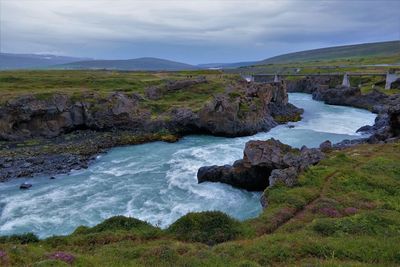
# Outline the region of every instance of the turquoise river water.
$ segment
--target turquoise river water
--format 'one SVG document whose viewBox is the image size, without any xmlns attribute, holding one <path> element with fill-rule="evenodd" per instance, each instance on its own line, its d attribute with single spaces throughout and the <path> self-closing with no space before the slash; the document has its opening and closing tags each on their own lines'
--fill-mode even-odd
<svg viewBox="0 0 400 267">
<path fill-rule="evenodd" d="M 73 171 L 67 175 L 58 175 L 54 181 L 45 176 L 25 179 L 17 179 L 0 184 L 0 235 L 5 235 L 28 232 L 32 232 L 43 238 L 53 235 L 63 235 L 71 233 L 78 225 L 92 226 L 111 216 L 120 215 L 135 217 L 161 227 L 166 227 L 185 214 L 192 211 L 217 210 L 223 211 L 240 220 L 257 216 L 261 211 L 259 200 L 261 193 L 243 191 L 221 183 L 197 183 L 196 173 L 200 166 L 231 164 L 242 156 L 245 143 L 250 140 L 264 140 L 273 137 L 292 146 L 299 147 L 303 145 L 315 147 L 325 140 L 336 142 L 346 139 L 361 138 L 355 132 L 360 126 L 374 123 L 375 115 L 367 111 L 348 107 L 332 106 L 313 100 L 306 94 L 293 93 L 288 95 L 291 103 L 305 109 L 302 121 L 290 124 L 296 127 L 290 128 L 286 125 L 281 125 L 268 132 L 247 137 L 229 138 L 196 135 L 188 136 L 175 143 L 156 142 L 140 145 L 113 148 L 106 154 L 98 156 L 97 160 L 86 170 Z M 25 181 L 34 185 L 28 190 L 19 190 L 19 185 Z"/>
</svg>

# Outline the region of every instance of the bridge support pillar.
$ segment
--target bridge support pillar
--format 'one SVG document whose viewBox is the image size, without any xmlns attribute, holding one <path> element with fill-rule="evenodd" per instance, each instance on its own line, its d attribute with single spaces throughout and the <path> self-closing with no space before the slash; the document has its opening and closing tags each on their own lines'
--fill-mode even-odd
<svg viewBox="0 0 400 267">
<path fill-rule="evenodd" d="M 391 85 L 394 81 L 398 80 L 396 79 L 398 78 L 396 73 L 391 73 L 387 72 L 386 76 L 386 80 L 385 89 L 391 89 Z"/>
<path fill-rule="evenodd" d="M 342 86 L 343 87 L 349 88 L 350 86 L 350 82 L 348 73 L 345 73 L 343 77 Z"/>
<path fill-rule="evenodd" d="M 276 74 L 275 73 L 274 80 L 275 83 L 280 82 L 280 77 Z"/>
</svg>

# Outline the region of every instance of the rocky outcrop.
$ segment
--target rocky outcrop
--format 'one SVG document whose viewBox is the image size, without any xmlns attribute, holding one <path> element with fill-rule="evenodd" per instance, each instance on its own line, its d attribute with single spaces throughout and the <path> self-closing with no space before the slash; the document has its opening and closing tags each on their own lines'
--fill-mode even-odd
<svg viewBox="0 0 400 267">
<path fill-rule="evenodd" d="M 286 84 L 282 83 L 272 84 L 258 84 L 242 82 L 237 82 L 230 92 L 214 96 L 212 100 L 204 104 L 203 108 L 198 111 L 194 111 L 189 108 L 179 108 L 168 111 L 164 114 L 159 114 L 158 118 L 152 118 L 149 108 L 143 104 L 143 97 L 137 94 L 128 94 L 117 92 L 105 97 L 92 93 L 83 95 L 78 99 L 62 94 L 56 94 L 47 99 L 41 99 L 34 96 L 25 96 L 8 101 L 4 106 L 0 107 L 0 140 L 21 140 L 34 137 L 42 137 L 49 138 L 80 129 L 88 129 L 98 131 L 129 130 L 143 133 L 156 132 L 164 130 L 177 134 L 198 133 L 205 133 L 224 136 L 241 136 L 254 134 L 260 131 L 266 131 L 277 125 L 274 116 L 281 123 L 291 120 L 298 120 L 302 111 L 287 102 Z M 171 82 L 157 88 L 161 91 L 160 98 L 164 94 L 169 92 L 183 89 L 196 84 L 208 82 L 203 77 L 195 80 L 186 80 Z M 150 88 L 146 92 L 147 98 L 154 99 L 154 90 Z"/>
<path fill-rule="evenodd" d="M 240 88 L 235 88 L 235 91 L 244 91 L 240 96 L 230 93 L 218 95 L 198 113 L 199 119 L 198 127 L 202 130 L 213 135 L 232 136 L 241 136 L 254 134 L 260 131 L 266 131 L 280 123 L 288 122 L 292 119 L 298 121 L 303 110 L 299 109 L 288 103 L 288 98 L 285 83 L 278 83 L 262 84 L 242 82 Z M 281 113 L 287 115 L 286 120 L 275 121 L 277 112 L 272 112 L 270 108 L 280 106 Z"/>
<path fill-rule="evenodd" d="M 220 182 L 229 184 L 233 186 L 251 191 L 262 191 L 268 186 L 272 186 L 279 182 L 281 182 L 289 186 L 293 186 L 296 182 L 299 172 L 303 171 L 309 166 L 317 163 L 324 158 L 324 154 L 319 149 L 303 147 L 300 150 L 281 143 L 281 142 L 272 138 L 266 141 L 250 141 L 246 143 L 243 159 L 236 161 L 233 165 L 217 166 L 207 166 L 199 169 L 197 176 L 199 183 L 206 182 Z"/>
<path fill-rule="evenodd" d="M 150 117 L 149 113 L 139 108 L 138 101 L 136 97 L 120 93 L 115 93 L 106 98 L 101 97 L 95 94 L 84 95 L 80 100 L 75 101 L 69 96 L 60 94 L 56 94 L 45 100 L 39 99 L 33 96 L 24 96 L 7 102 L 6 105 L 0 108 L 0 139 L 7 140 L 18 140 L 35 137 L 44 137 L 48 138 L 57 136 L 64 133 L 79 129 L 107 130 L 118 129 L 136 129 L 141 126 L 145 125 L 146 120 Z"/>
<path fill-rule="evenodd" d="M 329 75 L 325 76 L 307 76 L 304 78 L 295 80 L 287 81 L 287 88 L 288 92 L 299 92 L 312 94 L 315 90 L 322 89 L 333 88 L 341 84 L 341 80 L 339 76 L 332 76 Z"/>
<path fill-rule="evenodd" d="M 349 106 L 366 109 L 378 113 L 380 108 L 379 105 L 385 103 L 388 96 L 376 90 L 370 93 L 366 94 L 362 94 L 360 89 L 356 87 L 347 88 L 337 87 L 339 88 L 319 89 L 312 93 L 313 99 L 323 101 L 327 104 Z"/>
</svg>

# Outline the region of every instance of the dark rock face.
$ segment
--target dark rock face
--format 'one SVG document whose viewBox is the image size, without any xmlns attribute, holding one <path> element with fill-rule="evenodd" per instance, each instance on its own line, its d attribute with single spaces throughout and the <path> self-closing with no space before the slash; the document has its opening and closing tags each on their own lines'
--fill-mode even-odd
<svg viewBox="0 0 400 267">
<path fill-rule="evenodd" d="M 341 84 L 341 80 L 339 76 L 308 76 L 303 79 L 296 80 L 287 82 L 287 88 L 288 92 L 300 92 L 312 94 L 315 91 L 319 89 L 325 89 L 335 87 Z"/>
<path fill-rule="evenodd" d="M 272 171 L 270 176 L 269 177 L 269 186 L 273 186 L 279 182 L 286 184 L 288 186 L 293 186 L 295 185 L 297 181 L 298 171 L 296 167 L 288 167 L 290 168 L 280 169 L 276 169 Z"/>
<path fill-rule="evenodd" d="M 251 191 L 263 191 L 268 185 L 272 186 L 281 181 L 288 186 L 292 186 L 296 184 L 298 173 L 305 170 L 309 166 L 317 163 L 324 158 L 324 154 L 318 149 L 309 149 L 304 146 L 301 150 L 292 148 L 274 139 L 270 139 L 266 141 L 250 141 L 246 143 L 243 159 L 236 161 L 233 165 L 217 166 L 209 166 L 200 168 L 197 175 L 199 183 L 206 182 L 220 182 L 229 184 L 235 187 L 242 188 Z"/>
<path fill-rule="evenodd" d="M 278 121 L 281 122 L 286 122 L 293 118 L 300 118 L 300 115 L 303 111 L 289 104 L 285 83 L 273 83 L 267 84 L 249 83 L 245 82 L 241 84 L 242 88 L 235 90 L 243 90 L 246 96 L 233 97 L 229 94 L 218 95 L 198 113 L 199 119 L 198 128 L 206 132 L 214 135 L 231 136 L 241 136 L 254 134 L 260 131 L 266 131 L 277 125 L 273 112 L 271 112 L 271 106 L 279 106 L 282 113 L 286 113 L 288 117 L 286 121 Z"/>
<path fill-rule="evenodd" d="M 337 105 L 342 105 L 349 106 L 366 109 L 379 113 L 379 109 L 382 109 L 379 105 L 385 102 L 388 96 L 376 90 L 368 94 L 362 94 L 359 88 L 354 87 L 350 88 L 337 88 L 323 89 L 319 89 L 313 92 L 313 99 L 323 101 L 328 104 Z"/>
<path fill-rule="evenodd" d="M 24 183 L 20 185 L 20 189 L 24 189 L 24 190 L 28 189 L 32 187 L 32 184 L 26 183 Z"/>
<path fill-rule="evenodd" d="M 20 140 L 33 137 L 44 137 L 48 138 L 57 136 L 63 133 L 79 129 L 109 130 L 117 128 L 120 129 L 134 129 L 144 125 L 145 120 L 150 117 L 150 114 L 139 109 L 137 100 L 122 93 L 115 93 L 104 99 L 94 94 L 87 95 L 80 101 L 74 101 L 69 97 L 65 95 L 55 94 L 49 99 L 45 100 L 41 100 L 31 96 L 22 97 L 9 101 L 5 106 L 0 108 L 0 139 L 9 140 Z"/>
<path fill-rule="evenodd" d="M 172 119 L 152 119 L 150 110 L 142 105 L 143 97 L 137 94 L 128 95 L 123 93 L 114 93 L 106 97 L 101 96 L 93 93 L 87 94 L 77 101 L 66 95 L 56 94 L 45 100 L 39 99 L 33 96 L 25 96 L 8 101 L 4 106 L 0 107 L 0 140 L 22 140 L 34 137 L 42 137 L 49 138 L 80 129 L 86 129 L 98 131 L 127 130 L 149 133 L 164 130 L 179 134 L 194 133 L 200 132 L 224 136 L 242 136 L 268 130 L 277 125 L 274 119 L 278 113 L 286 115 L 282 123 L 296 118 L 300 118 L 301 110 L 288 103 L 285 83 L 267 84 L 242 83 L 238 82 L 235 88 L 229 89 L 236 94 L 228 93 L 217 95 L 199 111 L 195 112 L 187 108 L 179 108 L 171 111 L 165 116 Z M 160 97 L 169 92 L 183 89 L 201 83 L 208 83 L 204 77 L 194 80 L 186 80 L 169 82 L 161 87 L 149 88 L 146 93 L 147 97 L 151 99 L 157 99 L 153 95 L 160 91 Z"/>
<path fill-rule="evenodd" d="M 400 89 L 400 78 L 399 78 L 393 82 L 392 83 L 391 85 L 391 89 Z"/>
<path fill-rule="evenodd" d="M 229 165 L 221 166 L 208 166 L 200 168 L 197 175 L 199 183 L 206 182 L 220 182 L 225 183 L 231 185 L 235 187 L 242 188 L 251 191 L 261 191 L 268 186 L 268 181 L 266 178 L 269 174 L 268 169 L 260 167 L 250 168 L 246 167 L 240 159 L 239 161 L 235 162 L 234 166 Z M 249 179 L 250 176 L 253 179 Z"/>
<path fill-rule="evenodd" d="M 332 143 L 328 140 L 324 141 L 323 143 L 321 143 L 319 147 L 322 152 L 330 152 L 328 151 L 332 150 Z"/>
</svg>

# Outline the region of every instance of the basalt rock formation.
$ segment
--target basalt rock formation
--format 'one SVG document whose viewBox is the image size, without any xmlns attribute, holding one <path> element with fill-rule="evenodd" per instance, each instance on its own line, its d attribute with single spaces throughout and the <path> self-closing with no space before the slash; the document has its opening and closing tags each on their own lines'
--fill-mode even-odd
<svg viewBox="0 0 400 267">
<path fill-rule="evenodd" d="M 87 129 L 99 131 L 122 130 L 130 130 L 136 132 L 156 132 L 162 130 L 180 134 L 204 132 L 215 135 L 228 136 L 240 136 L 254 134 L 260 131 L 268 130 L 277 125 L 274 116 L 281 122 L 300 119 L 301 110 L 288 103 L 285 83 L 269 84 L 250 84 L 241 82 L 237 84 L 232 93 L 218 94 L 199 111 L 194 111 L 189 108 L 178 108 L 167 112 L 166 115 L 152 120 L 150 110 L 142 104 L 144 98 L 136 93 L 130 95 L 118 92 L 105 97 L 93 93 L 84 95 L 79 99 L 74 99 L 68 95 L 56 94 L 45 100 L 32 96 L 26 96 L 8 101 L 4 106 L 0 107 L 0 140 L 21 140 L 34 137 L 42 137 L 49 138 L 80 129 Z M 146 96 L 152 99 L 170 91 L 181 90 L 199 83 L 208 82 L 204 79 L 170 82 L 159 88 L 160 92 L 154 94 L 154 89 L 148 89 Z M 284 119 L 278 116 L 285 114 Z"/>
<path fill-rule="evenodd" d="M 366 109 L 377 112 L 379 112 L 379 105 L 385 103 L 388 96 L 376 90 L 370 93 L 366 94 L 362 94 L 360 89 L 356 87 L 347 88 L 337 87 L 339 88 L 317 89 L 312 93 L 313 99 L 323 101 L 328 104 L 349 106 Z"/>
<path fill-rule="evenodd" d="M 251 141 L 247 142 L 244 151 L 243 159 L 236 161 L 233 165 L 217 166 L 209 166 L 201 167 L 198 171 L 197 177 L 199 183 L 206 182 L 220 182 L 229 184 L 233 186 L 251 191 L 262 191 L 268 186 L 272 186 L 279 182 L 281 182 L 289 186 L 293 186 L 296 182 L 299 172 L 304 171 L 309 166 L 317 163 L 324 158 L 324 154 L 319 149 L 303 147 L 300 150 L 284 144 L 279 141 L 272 138 L 266 141 Z"/>
<path fill-rule="evenodd" d="M 93 156 L 115 145 L 138 143 L 136 139 L 124 136 L 145 136 L 144 140 L 153 141 L 166 133 L 178 136 L 188 134 L 203 133 L 228 137 L 249 135 L 268 130 L 280 123 L 300 119 L 301 110 L 288 103 L 288 99 L 285 83 L 259 84 L 237 81 L 229 86 L 225 92 L 212 96 L 210 101 L 205 101 L 203 107 L 197 110 L 187 107 L 172 108 L 164 112 L 155 114 L 148 103 L 154 101 L 153 94 L 146 93 L 154 89 L 148 89 L 143 96 L 134 92 L 130 94 L 119 92 L 112 93 L 107 96 L 95 93 L 84 93 L 79 98 L 65 94 L 55 94 L 45 99 L 32 95 L 15 98 L 10 100 L 0 107 L 0 141 L 7 141 L 0 148 L 7 152 L 0 162 L 0 180 L 16 177 L 21 177 L 39 174 L 49 169 L 51 174 L 67 171 L 73 169 L 85 168 Z M 24 147 L 23 154 L 21 148 L 9 158 L 8 149 L 17 146 L 13 143 L 24 142 L 33 138 L 49 140 L 44 142 L 56 143 L 60 148 L 65 143 L 68 147 L 68 151 L 79 151 L 73 154 L 57 152 L 53 155 L 46 152 L 47 148 L 41 150 L 40 146 Z M 159 89 L 161 98 L 166 94 L 183 90 L 200 83 L 207 83 L 206 79 L 202 79 L 168 82 Z M 81 138 L 86 147 L 98 147 L 98 149 L 86 149 L 81 153 L 82 149 L 74 149 L 74 146 L 81 146 L 81 141 L 74 141 L 64 140 L 63 136 L 71 133 L 80 133 Z M 85 142 L 87 136 L 84 132 L 89 132 L 90 140 L 96 140 L 96 144 L 86 146 L 89 142 Z M 110 135 L 102 133 L 112 133 L 110 139 Z"/>
<path fill-rule="evenodd" d="M 71 97 L 61 94 L 56 94 L 45 100 L 39 99 L 33 96 L 26 96 L 8 101 L 5 106 L 0 107 L 0 139 L 7 140 L 21 140 L 34 137 L 44 137 L 48 138 L 58 136 L 64 133 L 79 129 L 108 130 L 117 129 L 135 129 L 144 126 L 150 115 L 148 112 L 139 108 L 138 101 L 135 97 L 119 93 L 115 93 L 105 98 L 95 94 L 90 94 L 84 95 L 82 99 L 74 101 Z"/>
<path fill-rule="evenodd" d="M 319 89 L 325 89 L 332 88 L 339 84 L 341 84 L 341 81 L 339 76 L 332 76 L 326 75 L 328 76 L 307 76 L 303 79 L 294 80 L 290 81 L 287 81 L 287 88 L 288 92 L 300 92 L 312 94 L 315 91 Z"/>
</svg>

